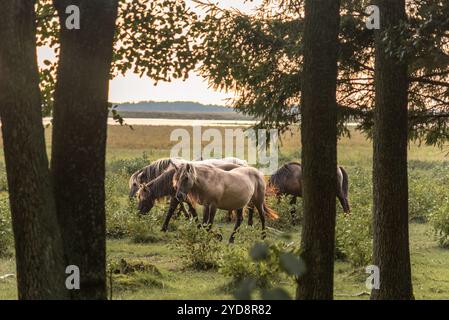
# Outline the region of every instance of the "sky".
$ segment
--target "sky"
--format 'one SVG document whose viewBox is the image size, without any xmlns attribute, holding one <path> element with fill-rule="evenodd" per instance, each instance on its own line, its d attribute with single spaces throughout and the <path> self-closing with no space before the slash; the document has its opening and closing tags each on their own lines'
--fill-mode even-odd
<svg viewBox="0 0 449 320">
<path fill-rule="evenodd" d="M 147 77 L 140 77 L 130 72 L 125 76 L 118 76 L 110 81 L 109 101 L 117 103 L 126 102 L 132 102 L 152 100 L 157 101 L 193 101 L 205 104 L 213 104 L 224 105 L 226 98 L 232 97 L 231 93 L 218 92 L 208 87 L 207 82 L 193 72 L 190 73 L 189 78 L 185 81 L 179 80 L 168 83 L 160 82 L 156 87 L 152 80 Z M 246 2 L 242 0 L 215 0 L 214 3 L 218 3 L 221 7 L 228 8 L 232 7 L 240 10 L 244 12 L 250 12 L 262 1 L 256 0 L 250 2 Z M 52 51 L 48 48 L 38 48 L 38 57 L 40 65 L 44 59 L 53 60 L 54 58 Z M 187 0 L 190 5 L 191 1 Z"/>
</svg>

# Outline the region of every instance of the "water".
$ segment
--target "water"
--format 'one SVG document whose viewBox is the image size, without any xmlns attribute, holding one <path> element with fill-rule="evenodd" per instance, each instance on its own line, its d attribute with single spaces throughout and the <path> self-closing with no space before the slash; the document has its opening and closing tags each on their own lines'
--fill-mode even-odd
<svg viewBox="0 0 449 320">
<path fill-rule="evenodd" d="M 257 123 L 257 121 L 245 120 L 204 120 L 182 119 L 166 119 L 144 118 L 125 118 L 125 124 L 137 126 L 139 125 L 148 126 L 169 126 L 180 127 L 185 126 L 224 127 L 248 127 L 253 125 Z M 50 124 L 52 119 L 47 117 L 43 119 L 44 126 Z M 108 125 L 120 125 L 111 118 L 108 118 Z"/>
</svg>

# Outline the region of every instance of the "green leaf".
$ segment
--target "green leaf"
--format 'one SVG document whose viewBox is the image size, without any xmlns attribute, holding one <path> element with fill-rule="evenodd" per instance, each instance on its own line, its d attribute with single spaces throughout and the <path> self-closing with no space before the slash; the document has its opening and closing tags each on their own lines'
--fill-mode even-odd
<svg viewBox="0 0 449 320">
<path fill-rule="evenodd" d="M 284 289 L 280 288 L 273 288 L 275 289 L 267 290 L 263 290 L 261 293 L 262 299 L 265 300 L 292 300 L 292 298 L 288 292 Z"/>
<path fill-rule="evenodd" d="M 262 243 L 257 243 L 251 248 L 250 253 L 251 258 L 256 261 L 266 260 L 268 257 L 268 247 L 266 244 Z"/>
<path fill-rule="evenodd" d="M 297 256 L 292 253 L 282 253 L 280 256 L 280 263 L 282 268 L 290 275 L 294 276 L 299 277 L 305 273 L 306 271 L 306 266 L 304 262 L 301 258 Z"/>
</svg>

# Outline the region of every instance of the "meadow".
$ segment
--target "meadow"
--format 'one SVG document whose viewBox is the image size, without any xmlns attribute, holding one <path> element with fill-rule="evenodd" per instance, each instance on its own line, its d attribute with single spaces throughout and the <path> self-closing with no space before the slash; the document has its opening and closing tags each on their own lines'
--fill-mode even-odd
<svg viewBox="0 0 449 320">
<path fill-rule="evenodd" d="M 256 217 L 254 227 L 242 226 L 233 245 L 226 243 L 234 224 L 226 221 L 224 212 L 219 212 L 212 233 L 206 232 L 181 216 L 173 220 L 167 233 L 159 232 L 167 201 L 161 201 L 149 216 L 139 216 L 135 211 L 136 204 L 128 199 L 127 181 L 130 174 L 151 161 L 169 155 L 171 147 L 176 143 L 169 139 L 172 127 L 135 126 L 132 131 L 129 127 L 109 126 L 107 153 L 107 246 L 109 295 L 113 299 L 227 299 L 249 297 L 248 288 L 252 289 L 251 298 L 293 297 L 295 289 L 295 280 L 286 256 L 299 251 L 301 215 L 291 216 L 287 198 L 278 203 L 270 197 L 269 202 L 280 214 L 280 220 L 268 222 L 269 230 L 265 244 L 261 245 L 260 228 Z M 449 251 L 448 247 L 449 221 L 449 166 L 447 150 L 411 144 L 409 149 L 410 239 L 414 294 L 417 299 L 449 299 Z M 371 142 L 358 132 L 351 131 L 351 137 L 339 140 L 338 154 L 339 164 L 345 167 L 349 174 L 352 214 L 345 217 L 338 205 L 336 238 L 335 299 L 369 299 L 369 293 L 365 286 L 366 277 L 365 267 L 371 264 L 372 233 L 371 228 L 371 179 L 372 157 Z M 15 274 L 14 261 L 4 164 L 0 161 L 0 275 Z M 290 133 L 283 134 L 279 157 L 279 164 L 300 159 L 300 139 L 297 128 Z M 16 299 L 15 276 L 0 278 L 0 299 Z M 51 145 L 51 128 L 46 128 L 47 144 Z M 301 213 L 301 201 L 297 202 L 296 211 Z"/>
</svg>

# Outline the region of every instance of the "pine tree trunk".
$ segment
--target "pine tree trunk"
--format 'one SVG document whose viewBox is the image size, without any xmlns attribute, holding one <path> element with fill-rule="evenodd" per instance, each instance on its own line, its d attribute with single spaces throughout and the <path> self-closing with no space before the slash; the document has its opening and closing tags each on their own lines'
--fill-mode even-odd
<svg viewBox="0 0 449 320">
<path fill-rule="evenodd" d="M 406 19 L 405 6 L 405 0 L 379 0 L 381 29 L 376 33 L 376 55 L 375 78 L 376 101 L 375 112 L 373 168 L 373 192 L 374 202 L 373 206 L 374 240 L 374 264 L 380 268 L 380 290 L 372 289 L 371 299 L 413 299 L 409 246 L 408 217 L 408 191 L 407 154 L 408 132 L 407 113 L 408 95 L 407 64 L 387 54 L 382 39 L 382 32 L 386 29 L 398 25 Z"/>
<path fill-rule="evenodd" d="M 19 299 L 61 299 L 68 298 L 68 292 L 65 286 L 65 271 L 62 241 L 57 222 L 56 209 L 52 189 L 43 129 L 36 50 L 36 38 L 34 0 L 1 0 L 2 15 L 0 21 L 0 109 L 9 194 L 15 243 L 18 292 Z"/>
<path fill-rule="evenodd" d="M 337 61 L 339 21 L 339 0 L 305 0 L 305 23 L 303 40 L 304 48 L 304 66 L 302 74 L 302 115 L 301 124 L 302 146 L 303 184 L 303 200 L 304 220 L 302 232 L 301 254 L 307 266 L 307 273 L 298 280 L 297 299 L 333 299 L 333 273 L 335 236 L 337 168 L 336 146 L 337 142 L 336 116 L 337 112 L 336 99 Z"/>
<path fill-rule="evenodd" d="M 80 290 L 72 290 L 72 299 L 106 299 L 105 222 L 105 156 L 107 129 L 108 103 L 108 86 L 113 47 L 113 39 L 117 14 L 117 0 L 80 0 L 76 1 L 55 0 L 61 24 L 61 48 L 55 97 L 52 158 L 51 165 L 54 183 L 58 216 L 62 231 L 67 263 L 80 267 Z M 65 26 L 67 16 L 66 7 L 73 4 L 80 8 L 81 21 L 79 30 L 68 30 Z"/>
</svg>

